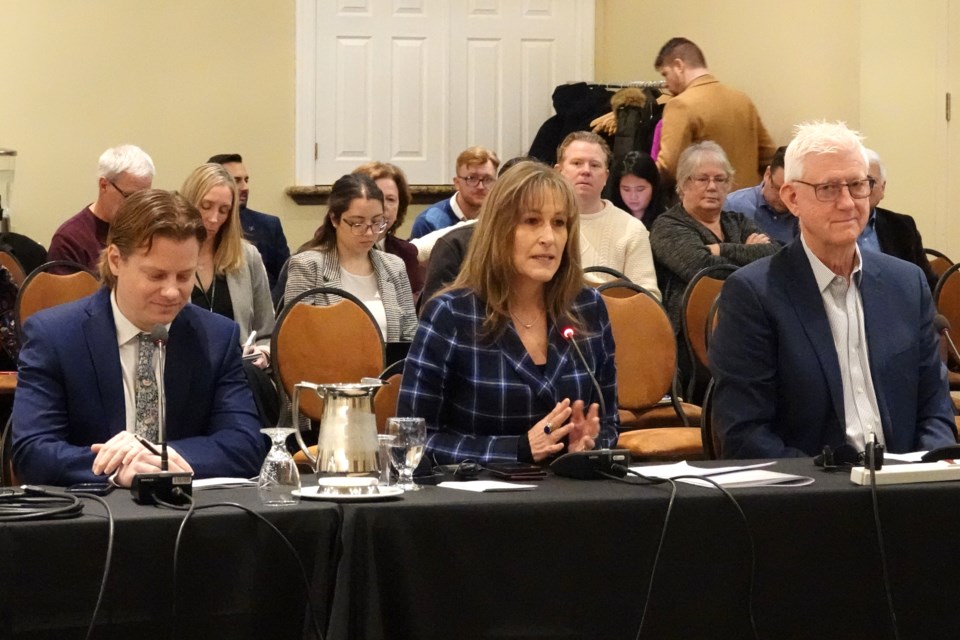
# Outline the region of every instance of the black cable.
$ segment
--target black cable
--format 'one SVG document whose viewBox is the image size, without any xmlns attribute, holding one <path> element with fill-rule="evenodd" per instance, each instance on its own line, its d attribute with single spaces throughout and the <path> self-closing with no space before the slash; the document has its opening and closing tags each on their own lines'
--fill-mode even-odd
<svg viewBox="0 0 960 640">
<path fill-rule="evenodd" d="M 295 548 L 286 536 L 272 523 L 260 514 L 245 506 L 234 502 L 220 502 L 197 506 L 192 496 L 179 488 L 174 488 L 173 493 L 189 501 L 190 507 L 186 508 L 168 503 L 161 505 L 169 508 L 186 509 L 187 512 L 179 528 L 175 543 L 173 561 L 173 589 L 172 593 L 173 605 L 171 625 L 171 637 L 175 637 L 176 608 L 177 596 L 177 569 L 179 553 L 183 534 L 187 523 L 196 511 L 220 507 L 229 507 L 239 509 L 258 519 L 269 527 L 281 540 L 290 552 L 296 562 L 300 572 L 306 594 L 315 635 L 318 640 L 325 640 L 320 628 L 318 608 L 314 603 L 310 589 L 310 582 L 302 562 Z"/>
<path fill-rule="evenodd" d="M 875 527 L 878 541 L 885 594 L 888 607 L 894 639 L 899 640 L 898 624 L 893 602 L 891 584 L 889 576 L 878 506 L 878 497 L 875 472 L 875 446 L 868 446 L 868 466 L 870 470 L 870 483 Z"/>
<path fill-rule="evenodd" d="M 7 522 L 66 519 L 82 516 L 83 506 L 79 498 L 74 495 L 66 494 L 56 494 L 40 487 L 29 485 L 24 485 L 17 489 L 0 489 L 0 522 Z"/>
<path fill-rule="evenodd" d="M 80 492 L 75 494 L 77 496 L 94 500 L 100 503 L 104 508 L 106 512 L 108 520 L 108 537 L 105 561 L 99 590 L 96 602 L 86 636 L 86 640 L 91 640 L 98 615 L 102 604 L 111 567 L 113 551 L 115 526 L 113 514 L 108 503 L 101 497 L 90 493 Z"/>
<path fill-rule="evenodd" d="M 652 568 L 647 590 L 646 600 L 636 635 L 636 640 L 640 638 L 651 599 L 655 572 L 657 568 L 665 538 L 670 516 L 675 499 L 677 490 L 675 480 L 682 479 L 693 479 L 705 481 L 721 491 L 728 500 L 734 505 L 747 532 L 750 550 L 750 572 L 748 586 L 748 612 L 752 634 L 755 639 L 759 638 L 755 620 L 753 605 L 756 571 L 756 557 L 755 542 L 747 518 L 740 505 L 729 491 L 711 478 L 705 476 L 685 475 L 676 476 L 666 479 L 645 476 L 625 466 L 616 464 L 611 467 L 626 474 L 635 476 L 647 482 L 643 485 L 609 474 L 601 472 L 604 477 L 635 486 L 645 486 L 667 482 L 671 483 L 671 494 Z"/>
</svg>

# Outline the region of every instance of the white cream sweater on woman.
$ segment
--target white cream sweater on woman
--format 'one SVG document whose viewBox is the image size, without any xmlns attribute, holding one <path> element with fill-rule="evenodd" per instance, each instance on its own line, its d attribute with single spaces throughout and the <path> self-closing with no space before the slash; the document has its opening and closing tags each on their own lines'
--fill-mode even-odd
<svg viewBox="0 0 960 640">
<path fill-rule="evenodd" d="M 644 287 L 660 300 L 661 296 L 658 285 L 649 239 L 649 233 L 641 221 L 615 206 L 609 201 L 603 199 L 604 207 L 599 213 L 580 216 L 580 234 L 582 267 L 603 266 L 622 272 L 630 281 Z M 613 278 L 607 274 L 592 273 L 587 275 L 588 280 L 602 282 Z"/>
</svg>

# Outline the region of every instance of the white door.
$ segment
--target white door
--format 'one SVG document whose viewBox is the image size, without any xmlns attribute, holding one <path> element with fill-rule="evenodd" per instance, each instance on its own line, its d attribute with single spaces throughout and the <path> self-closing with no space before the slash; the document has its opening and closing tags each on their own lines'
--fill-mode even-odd
<svg viewBox="0 0 960 640">
<path fill-rule="evenodd" d="M 525 153 L 542 122 L 552 115 L 551 93 L 558 83 L 593 78 L 594 0 L 300 0 L 298 11 L 298 183 L 327 185 L 359 164 L 373 160 L 391 161 L 405 170 L 412 184 L 449 184 L 453 175 L 455 157 L 461 150 L 476 143 L 493 149 L 504 159 Z"/>
</svg>

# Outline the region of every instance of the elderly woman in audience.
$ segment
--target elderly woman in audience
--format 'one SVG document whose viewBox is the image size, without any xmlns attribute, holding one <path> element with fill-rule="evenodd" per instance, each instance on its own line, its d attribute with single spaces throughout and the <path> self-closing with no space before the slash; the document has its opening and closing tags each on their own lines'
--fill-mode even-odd
<svg viewBox="0 0 960 640">
<path fill-rule="evenodd" d="M 584 287 L 580 261 L 578 203 L 572 188 L 558 173 L 539 163 L 522 162 L 503 175 L 486 198 L 461 272 L 451 286 L 425 303 L 421 322 L 406 361 L 397 409 L 399 415 L 424 417 L 428 427 L 427 452 L 437 463 L 509 461 L 543 462 L 564 451 L 580 451 L 613 445 L 617 436 L 616 379 L 611 328 L 604 305 L 594 289 Z M 591 381 L 590 372 L 595 372 L 602 398 Z M 580 361 L 572 340 L 580 346 L 585 362 Z"/>
<path fill-rule="evenodd" d="M 411 288 L 403 260 L 395 255 L 376 249 L 375 244 L 381 233 L 390 226 L 385 214 L 384 194 L 373 180 L 364 173 L 343 175 L 334 183 L 329 197 L 327 214 L 311 241 L 290 259 L 284 299 L 287 304 L 300 294 L 314 287 L 333 287 L 342 289 L 360 299 L 376 320 L 387 343 L 412 340 L 417 324 Z M 323 294 L 306 298 L 307 303 L 320 305 L 331 304 L 340 300 L 339 296 Z"/>
<path fill-rule="evenodd" d="M 354 169 L 353 174 L 364 174 L 373 179 L 384 195 L 384 216 L 387 222 L 387 227 L 375 244 L 378 249 L 400 257 L 404 262 L 414 299 L 420 294 L 424 283 L 424 270 L 418 259 L 418 248 L 411 243 L 396 236 L 396 232 L 404 221 L 408 207 L 411 201 L 411 195 L 407 180 L 402 170 L 394 164 L 379 162 L 369 162 Z"/>
<path fill-rule="evenodd" d="M 221 164 L 208 163 L 198 167 L 187 177 L 181 188 L 181 194 L 198 209 L 207 232 L 207 237 L 201 248 L 191 303 L 234 320 L 239 325 L 241 338 L 245 341 L 253 330 L 263 337 L 245 348 L 246 355 L 259 354 L 252 362 L 260 368 L 266 368 L 269 360 L 269 336 L 273 329 L 275 318 L 266 271 L 258 250 L 242 237 L 239 215 L 239 199 L 235 181 Z"/>
<path fill-rule="evenodd" d="M 687 284 L 700 270 L 713 265 L 728 265 L 741 266 L 776 252 L 780 247 L 761 232 L 753 222 L 741 214 L 722 210 L 722 206 L 731 187 L 734 171 L 722 148 L 711 140 L 690 145 L 680 156 L 677 172 L 677 190 L 680 202 L 657 218 L 651 232 L 651 243 L 665 306 L 675 327 L 679 331 L 682 296 Z"/>
<path fill-rule="evenodd" d="M 630 213 L 650 229 L 654 221 L 663 211 L 662 197 L 659 190 L 660 176 L 654 160 L 646 153 L 639 151 L 630 151 L 614 166 L 611 179 L 610 200 L 617 207 Z"/>
</svg>

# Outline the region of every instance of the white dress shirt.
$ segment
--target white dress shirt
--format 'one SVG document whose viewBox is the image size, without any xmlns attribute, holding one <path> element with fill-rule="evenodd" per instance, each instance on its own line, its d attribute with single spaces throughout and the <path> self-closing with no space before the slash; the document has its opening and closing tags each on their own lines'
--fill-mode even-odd
<svg viewBox="0 0 960 640">
<path fill-rule="evenodd" d="M 115 291 L 113 291 L 110 298 L 116 330 L 122 374 L 125 406 L 126 431 L 135 433 L 136 413 L 136 394 L 135 390 L 139 349 L 139 343 L 138 336 L 143 332 L 126 318 L 120 310 L 117 304 Z M 160 358 L 155 358 L 155 376 L 159 381 L 160 373 Z"/>
</svg>

